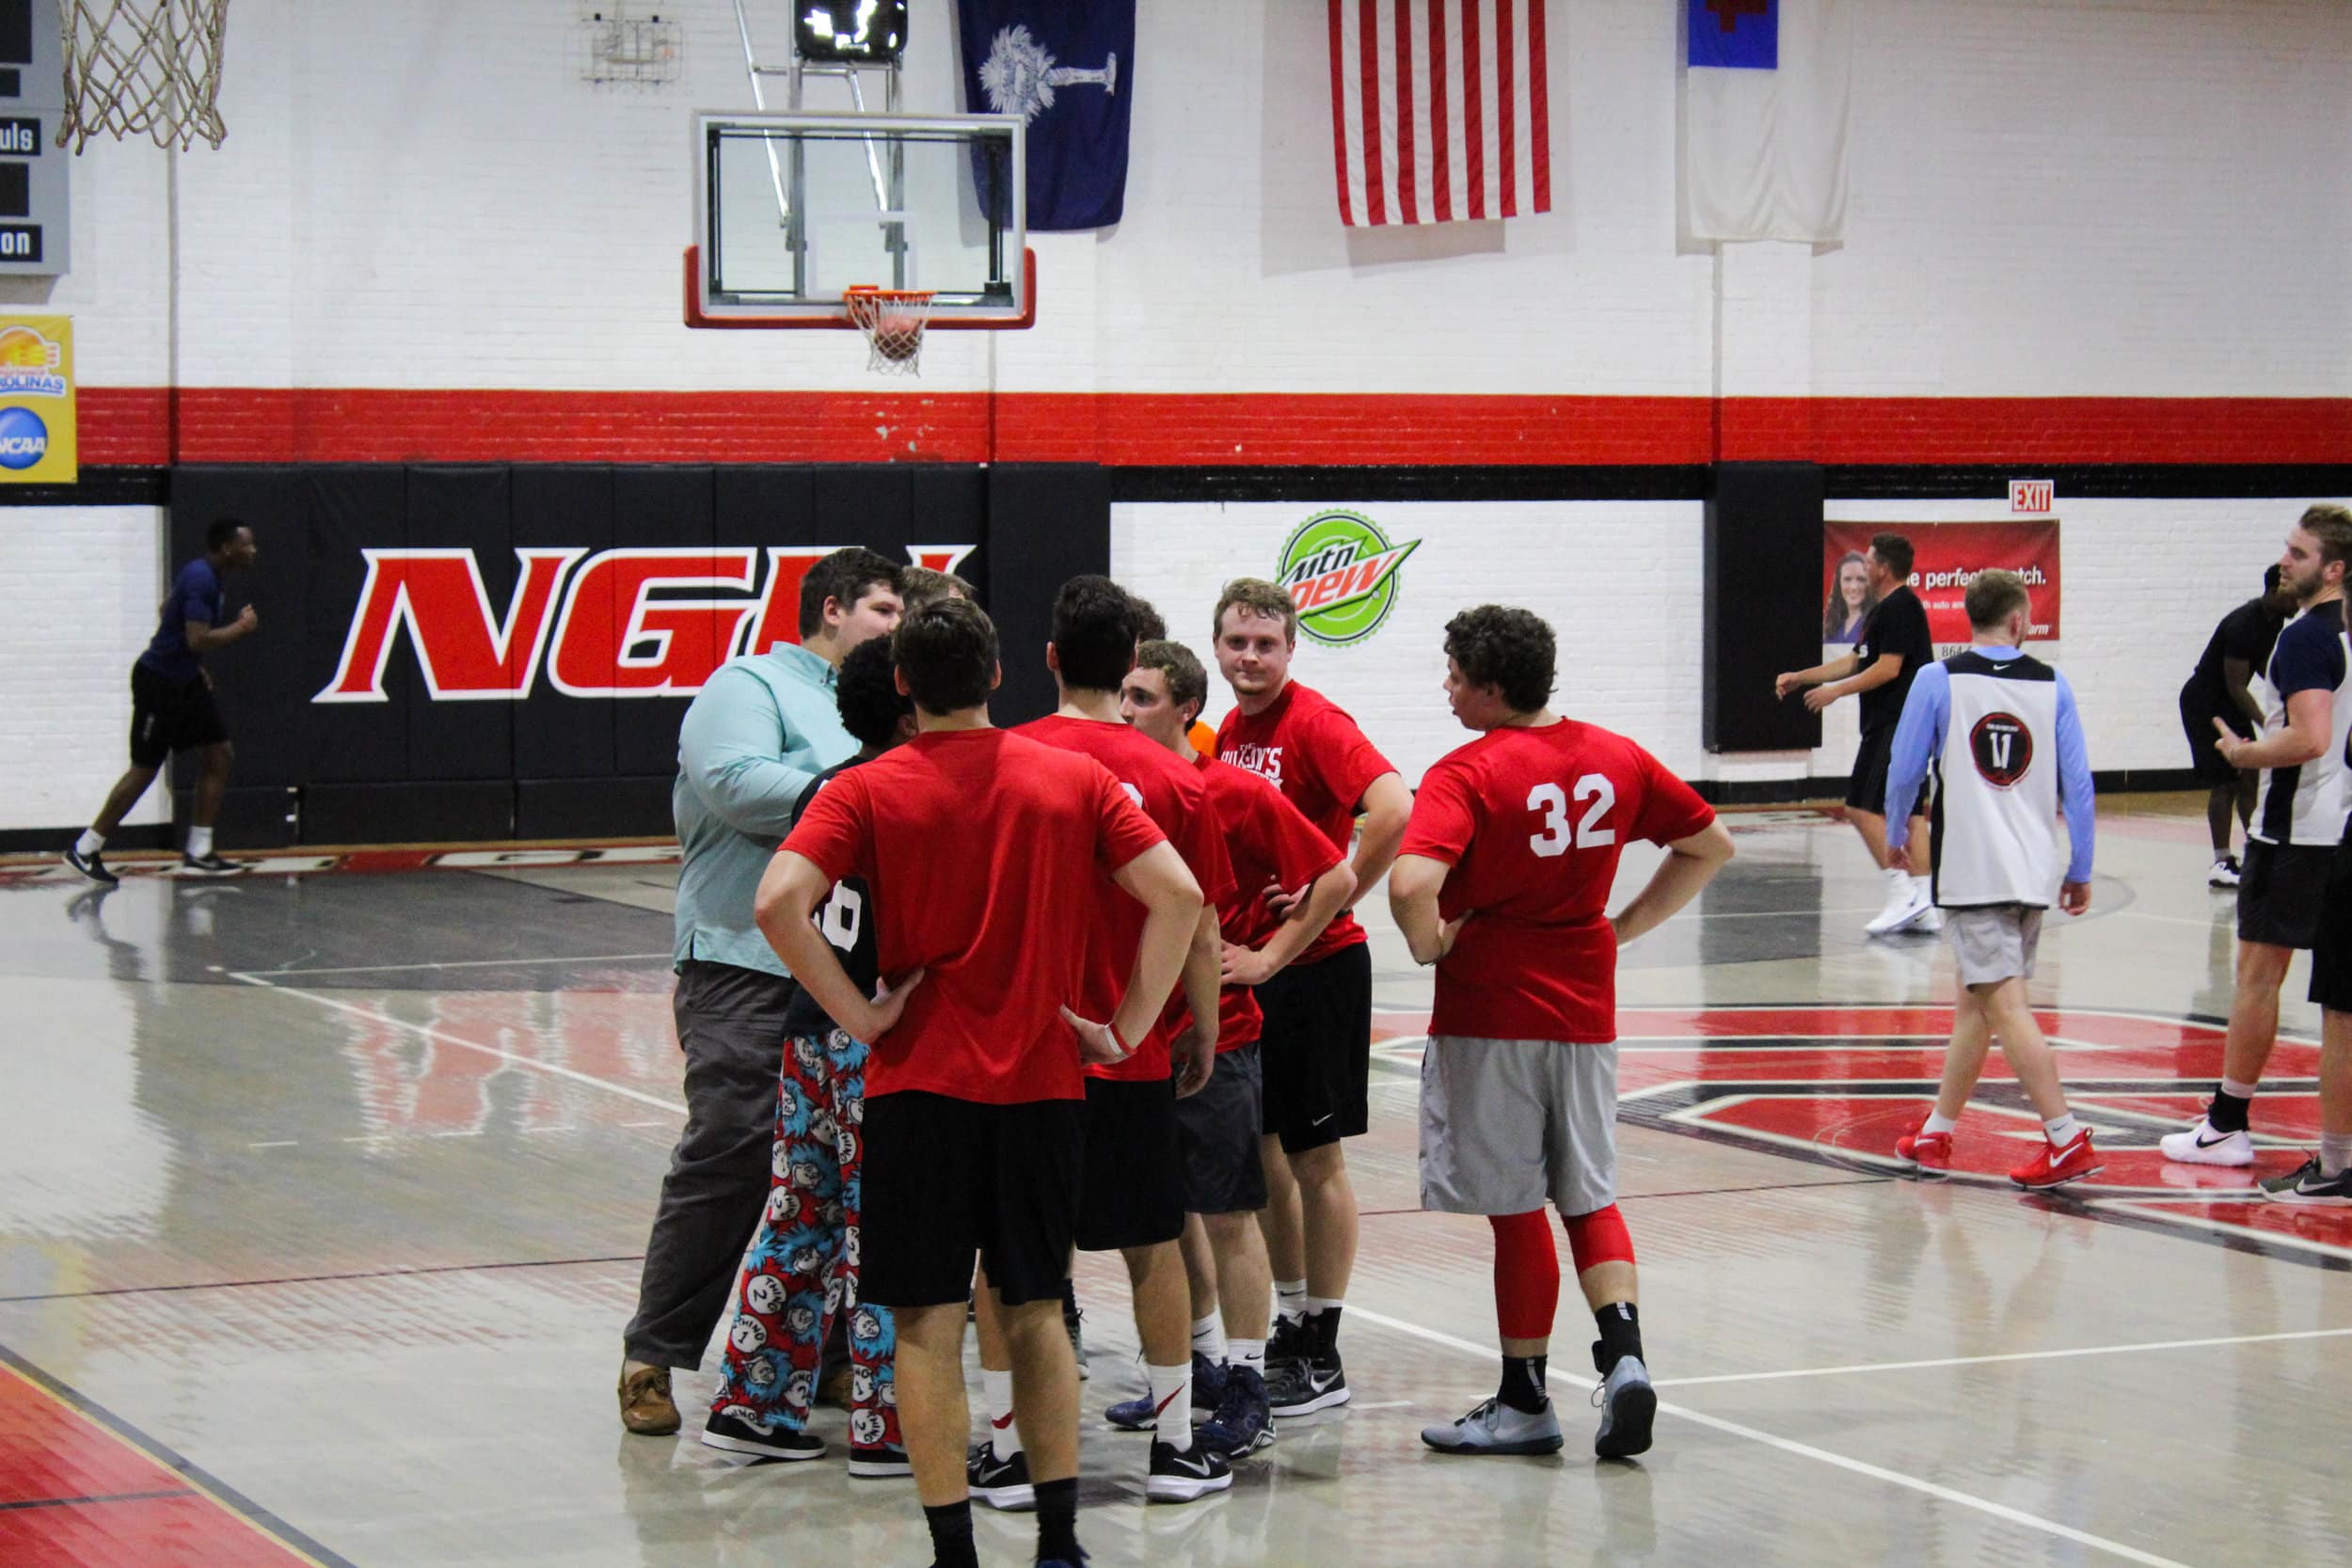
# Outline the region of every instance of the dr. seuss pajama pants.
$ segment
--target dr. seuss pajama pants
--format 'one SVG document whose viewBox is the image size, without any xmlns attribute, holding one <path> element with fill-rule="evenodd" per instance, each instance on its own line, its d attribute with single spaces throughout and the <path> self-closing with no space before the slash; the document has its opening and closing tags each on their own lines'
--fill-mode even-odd
<svg viewBox="0 0 2352 1568">
<path fill-rule="evenodd" d="M 787 1038 L 778 1087 L 771 1189 L 764 1218 L 745 1262 L 713 1411 L 760 1425 L 800 1432 L 806 1425 L 831 1321 L 845 1311 L 852 1373 L 851 1442 L 859 1448 L 900 1443 L 894 1381 L 895 1326 L 888 1309 L 859 1302 L 859 1204 L 866 1045 L 834 1029 L 822 1037 L 797 1036 Z"/>
</svg>

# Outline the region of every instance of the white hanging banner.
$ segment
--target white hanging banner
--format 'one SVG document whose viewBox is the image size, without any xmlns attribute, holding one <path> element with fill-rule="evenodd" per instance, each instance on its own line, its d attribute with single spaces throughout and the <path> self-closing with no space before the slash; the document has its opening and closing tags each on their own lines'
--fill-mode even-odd
<svg viewBox="0 0 2352 1568">
<path fill-rule="evenodd" d="M 1853 36 L 1851 0 L 1688 0 L 1684 119 L 1683 211 L 1689 234 L 1699 241 L 1780 240 L 1822 243 L 1844 239 L 1847 204 Z"/>
</svg>

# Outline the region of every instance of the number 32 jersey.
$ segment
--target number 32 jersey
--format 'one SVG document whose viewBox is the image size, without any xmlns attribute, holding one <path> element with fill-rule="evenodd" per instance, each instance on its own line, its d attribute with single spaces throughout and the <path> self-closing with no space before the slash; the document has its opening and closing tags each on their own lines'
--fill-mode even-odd
<svg viewBox="0 0 2352 1568">
<path fill-rule="evenodd" d="M 864 879 L 850 876 L 834 884 L 825 902 L 816 911 L 815 923 L 835 950 L 850 979 L 868 997 L 874 995 L 879 976 L 877 924 Z M 789 1037 L 824 1036 L 836 1026 L 811 996 L 796 985 L 785 1013 L 785 1028 Z M 818 775 L 794 802 L 792 820 L 796 825 L 824 785 L 842 771 L 859 765 L 855 757 Z"/>
<path fill-rule="evenodd" d="M 1715 818 L 1712 809 L 1638 744 L 1610 731 L 1565 719 L 1546 728 L 1497 728 L 1435 764 L 1421 785 L 1400 853 L 1422 856 L 1452 866 L 1440 893 L 1440 914 L 1448 920 L 1471 910 L 1450 955 L 1438 965 L 1432 1035 L 1604 1044 L 1615 1040 L 1615 946 L 1606 910 L 1623 847 L 1635 839 L 1668 844 L 1700 832 Z"/>
</svg>

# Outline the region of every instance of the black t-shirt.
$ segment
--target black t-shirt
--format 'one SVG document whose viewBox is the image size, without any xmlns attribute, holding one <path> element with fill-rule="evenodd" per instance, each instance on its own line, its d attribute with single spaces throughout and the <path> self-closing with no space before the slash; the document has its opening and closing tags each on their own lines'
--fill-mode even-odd
<svg viewBox="0 0 2352 1568">
<path fill-rule="evenodd" d="M 2203 651 L 2188 684 L 2189 691 L 2199 698 L 2207 713 L 2232 715 L 2237 710 L 2227 687 L 2224 659 L 2241 659 L 2257 674 L 2265 670 L 2285 620 L 2270 612 L 2262 598 L 2254 598 L 2234 609 L 2220 621 Z"/>
<path fill-rule="evenodd" d="M 838 953 L 850 979 L 870 998 L 879 978 L 877 927 L 867 891 L 861 878 L 848 878 L 835 884 L 826 901 L 816 911 L 816 924 Z M 786 1031 L 793 1037 L 828 1035 L 836 1025 L 804 989 L 796 986 L 785 1013 Z M 795 825 L 828 780 L 863 760 L 854 758 L 820 773 L 795 800 L 792 816 Z"/>
<path fill-rule="evenodd" d="M 1860 694 L 1860 724 L 1866 734 L 1899 723 L 1906 698 L 1917 673 L 1935 660 L 1934 648 L 1924 606 L 1906 583 L 1879 603 L 1858 635 L 1853 648 L 1857 673 L 1868 670 L 1881 655 L 1893 654 L 1902 658 L 1901 672 L 1896 679 Z"/>
</svg>

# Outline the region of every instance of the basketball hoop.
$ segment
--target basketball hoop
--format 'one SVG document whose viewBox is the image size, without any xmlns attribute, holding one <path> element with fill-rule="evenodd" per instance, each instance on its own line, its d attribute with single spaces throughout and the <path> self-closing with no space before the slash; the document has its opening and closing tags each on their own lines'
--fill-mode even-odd
<svg viewBox="0 0 2352 1568">
<path fill-rule="evenodd" d="M 851 285 L 844 290 L 844 305 L 849 320 L 863 330 L 869 346 L 868 369 L 884 373 L 918 374 L 921 342 L 934 297 L 934 291 L 893 290 L 866 285 Z"/>
<path fill-rule="evenodd" d="M 229 0 L 62 0 L 65 102 L 56 143 L 80 152 L 90 137 L 104 131 L 119 139 L 145 133 L 160 146 L 188 149 L 199 135 L 217 148 L 227 133 L 216 108 Z"/>
</svg>

